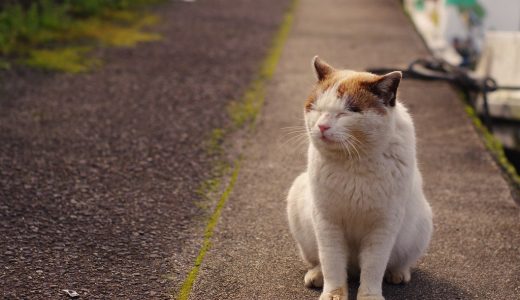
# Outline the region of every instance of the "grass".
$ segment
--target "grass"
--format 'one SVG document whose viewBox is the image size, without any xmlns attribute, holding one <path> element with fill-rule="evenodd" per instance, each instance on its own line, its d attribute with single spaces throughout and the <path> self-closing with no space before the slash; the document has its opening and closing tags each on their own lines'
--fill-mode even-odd
<svg viewBox="0 0 520 300">
<path fill-rule="evenodd" d="M 57 70 L 72 73 L 84 72 L 101 63 L 98 59 L 84 57 L 92 48 L 90 47 L 67 47 L 52 50 L 31 50 L 29 53 L 29 57 L 23 62 L 28 65 L 39 68 L 51 70 Z"/>
<path fill-rule="evenodd" d="M 7 69 L 14 62 L 49 70 L 55 70 L 74 73 L 87 71 L 95 66 L 100 65 L 100 61 L 90 58 L 89 54 L 94 45 L 125 47 L 130 47 L 140 42 L 148 42 L 160 39 L 159 35 L 144 31 L 145 28 L 158 22 L 155 16 L 140 12 L 136 8 L 148 4 L 160 2 L 161 0 L 69 0 L 55 2 L 50 0 L 33 1 L 29 7 L 23 7 L 19 4 L 6 5 L 0 12 L 0 68 Z"/>
<path fill-rule="evenodd" d="M 142 31 L 143 27 L 155 24 L 159 21 L 156 16 L 144 14 L 146 15 L 136 15 L 127 18 L 128 20 L 125 25 L 120 25 L 116 23 L 108 21 L 103 18 L 91 18 L 85 21 L 79 22 L 69 30 L 65 32 L 79 39 L 80 38 L 85 37 L 93 39 L 106 46 L 129 47 L 133 46 L 139 42 L 144 42 L 155 41 L 160 39 L 159 35 Z"/>
</svg>

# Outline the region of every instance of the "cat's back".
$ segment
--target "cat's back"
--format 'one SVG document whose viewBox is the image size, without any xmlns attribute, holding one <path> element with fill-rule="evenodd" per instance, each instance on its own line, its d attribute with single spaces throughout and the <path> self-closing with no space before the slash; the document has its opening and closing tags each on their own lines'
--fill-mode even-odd
<svg viewBox="0 0 520 300">
<path fill-rule="evenodd" d="M 394 134 L 401 139 L 395 142 L 402 143 L 404 147 L 413 147 L 415 150 L 415 128 L 412 117 L 408 110 L 401 102 L 397 101 L 395 111 L 395 129 Z"/>
</svg>

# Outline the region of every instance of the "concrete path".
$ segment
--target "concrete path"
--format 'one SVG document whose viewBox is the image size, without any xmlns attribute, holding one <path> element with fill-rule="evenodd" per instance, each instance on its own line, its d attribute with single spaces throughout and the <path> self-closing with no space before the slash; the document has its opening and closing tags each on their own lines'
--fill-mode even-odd
<svg viewBox="0 0 520 300">
<path fill-rule="evenodd" d="M 306 289 L 303 285 L 304 268 L 288 230 L 285 213 L 285 195 L 293 178 L 305 168 L 305 144 L 286 143 L 288 137 L 281 128 L 301 125 L 303 103 L 314 79 L 310 66 L 311 56 L 318 54 L 335 66 L 360 70 L 373 66 L 397 66 L 405 64 L 417 57 L 427 55 L 427 51 L 400 7 L 398 1 L 378 0 L 334 0 L 324 1 L 302 0 L 297 10 L 294 25 L 276 74 L 270 85 L 266 105 L 256 132 L 250 139 L 254 142 L 244 152 L 245 157 L 235 189 L 224 210 L 213 240 L 213 246 L 207 255 L 191 295 L 190 299 L 317 299 L 320 291 Z M 410 109 L 415 119 L 419 143 L 418 148 L 420 165 L 425 178 L 425 189 L 435 214 L 435 233 L 427 255 L 413 272 L 411 284 L 404 286 L 384 286 L 384 295 L 390 299 L 520 299 L 520 238 L 519 209 L 515 205 L 508 186 L 465 113 L 461 101 L 447 84 L 405 81 L 400 88 L 400 98 Z M 351 299 L 355 299 L 357 283 L 351 283 Z"/>
</svg>

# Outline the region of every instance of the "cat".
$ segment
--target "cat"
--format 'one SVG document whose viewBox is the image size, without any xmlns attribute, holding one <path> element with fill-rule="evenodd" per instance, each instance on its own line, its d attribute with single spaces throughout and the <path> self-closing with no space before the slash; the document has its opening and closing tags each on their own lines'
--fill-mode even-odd
<svg viewBox="0 0 520 300">
<path fill-rule="evenodd" d="M 305 287 L 324 287 L 319 300 L 343 300 L 348 298 L 347 276 L 359 277 L 360 283 L 357 300 L 382 300 L 382 279 L 394 284 L 407 283 L 411 278 L 411 268 L 425 252 L 432 235 L 432 211 L 423 193 L 421 174 L 417 166 L 415 132 L 413 122 L 407 110 L 395 97 L 402 76 L 401 72 L 392 72 L 382 76 L 369 73 L 346 70 L 337 70 L 316 56 L 312 62 L 318 80 L 303 108 L 306 132 L 309 139 L 307 170 L 296 178 L 289 191 L 287 199 L 287 210 L 290 230 L 297 243 L 302 258 L 310 267 L 304 278 Z"/>
</svg>

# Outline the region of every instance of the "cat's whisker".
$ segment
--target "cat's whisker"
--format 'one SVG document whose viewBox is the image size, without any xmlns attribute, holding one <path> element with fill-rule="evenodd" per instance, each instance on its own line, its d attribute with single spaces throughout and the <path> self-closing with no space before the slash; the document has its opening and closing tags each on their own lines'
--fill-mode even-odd
<svg viewBox="0 0 520 300">
<path fill-rule="evenodd" d="M 290 147 L 292 150 L 297 149 L 305 149 L 306 147 L 307 146 L 305 141 L 303 140 L 298 140 L 296 141 L 292 141 L 283 145 L 285 147 Z"/>
<path fill-rule="evenodd" d="M 346 159 L 349 159 L 351 155 L 350 152 L 350 151 L 347 144 L 345 143 L 347 142 L 343 142 L 342 144 L 342 148 Z"/>
<path fill-rule="evenodd" d="M 307 132 L 307 130 L 305 128 L 301 127 L 296 127 L 292 128 L 284 128 L 280 130 L 285 133 L 300 132 Z"/>
<path fill-rule="evenodd" d="M 358 160 L 361 160 L 361 156 L 357 148 L 354 143 L 350 143 L 356 153 L 358 157 Z"/>
<path fill-rule="evenodd" d="M 346 151 L 348 151 L 348 155 L 347 158 L 351 158 L 352 156 L 352 155 L 349 148 L 347 143 L 349 143 L 346 140 L 345 141 L 341 141 L 342 148 L 347 150 Z M 347 155 L 347 154 L 345 151 L 345 155 Z"/>
<path fill-rule="evenodd" d="M 290 131 L 288 132 L 295 130 L 299 130 L 306 131 L 306 128 L 303 126 L 288 126 L 290 127 L 286 127 L 280 128 L 280 130 L 285 132 Z"/>
<path fill-rule="evenodd" d="M 307 133 L 307 131 L 303 129 L 292 129 L 290 130 L 286 130 L 281 132 L 284 134 L 289 134 L 297 132 L 298 133 Z"/>
<path fill-rule="evenodd" d="M 350 158 L 355 158 L 353 154 L 355 154 L 353 153 L 358 151 L 354 149 L 356 148 L 354 147 L 353 147 L 352 143 L 347 138 L 345 141 L 348 146 L 348 149 L 351 149 L 352 147 L 352 156 L 351 154 Z"/>
<path fill-rule="evenodd" d="M 294 131 L 284 133 L 285 135 L 298 134 L 307 134 L 307 131 L 303 130 L 292 130 Z"/>
<path fill-rule="evenodd" d="M 297 130 L 289 132 L 284 133 L 281 137 L 284 138 L 290 138 L 296 136 L 303 136 L 307 137 L 307 132 L 305 131 L 295 131 Z"/>
<path fill-rule="evenodd" d="M 306 133 L 304 134 L 300 133 L 292 136 L 282 141 L 282 146 L 292 145 L 296 147 L 302 146 L 306 142 L 308 138 Z"/>
<path fill-rule="evenodd" d="M 295 146 L 301 144 L 301 143 L 303 139 L 299 137 L 293 137 L 289 139 L 283 140 L 281 146 L 285 147 L 286 146 L 291 145 Z"/>
<path fill-rule="evenodd" d="M 359 143 L 361 143 L 357 137 L 352 134 L 347 133 L 349 139 L 353 139 L 355 141 Z"/>
<path fill-rule="evenodd" d="M 359 147 L 360 148 L 355 150 L 359 150 L 364 154 L 366 154 L 365 148 L 363 147 L 363 143 L 361 143 L 361 142 L 358 138 L 351 134 L 347 133 L 347 137 L 346 138 L 351 141 L 352 141 L 352 145 L 355 147 L 357 145 L 356 149 L 357 148 Z"/>
<path fill-rule="evenodd" d="M 351 135 L 349 135 L 347 139 L 353 148 L 356 152 L 359 160 L 360 158 L 361 160 L 361 156 L 359 151 L 360 149 L 363 153 L 365 153 L 361 143 L 355 136 Z M 357 148 L 356 146 L 357 143 L 357 147 Z M 358 149 L 358 148 L 359 146 L 359 150 Z"/>
<path fill-rule="evenodd" d="M 299 136 L 306 137 L 307 139 L 307 133 L 305 132 L 292 132 L 290 133 L 284 134 L 284 135 L 279 138 L 282 138 L 284 139 L 291 138 Z"/>
<path fill-rule="evenodd" d="M 307 132 L 305 131 L 292 131 L 290 132 L 285 133 L 281 136 L 287 137 L 298 136 L 303 136 L 307 137 Z"/>
<path fill-rule="evenodd" d="M 342 141 L 337 142 L 340 144 L 340 149 L 345 158 L 346 158 L 346 154 L 347 155 L 345 151 L 345 149 L 344 142 Z"/>
</svg>

